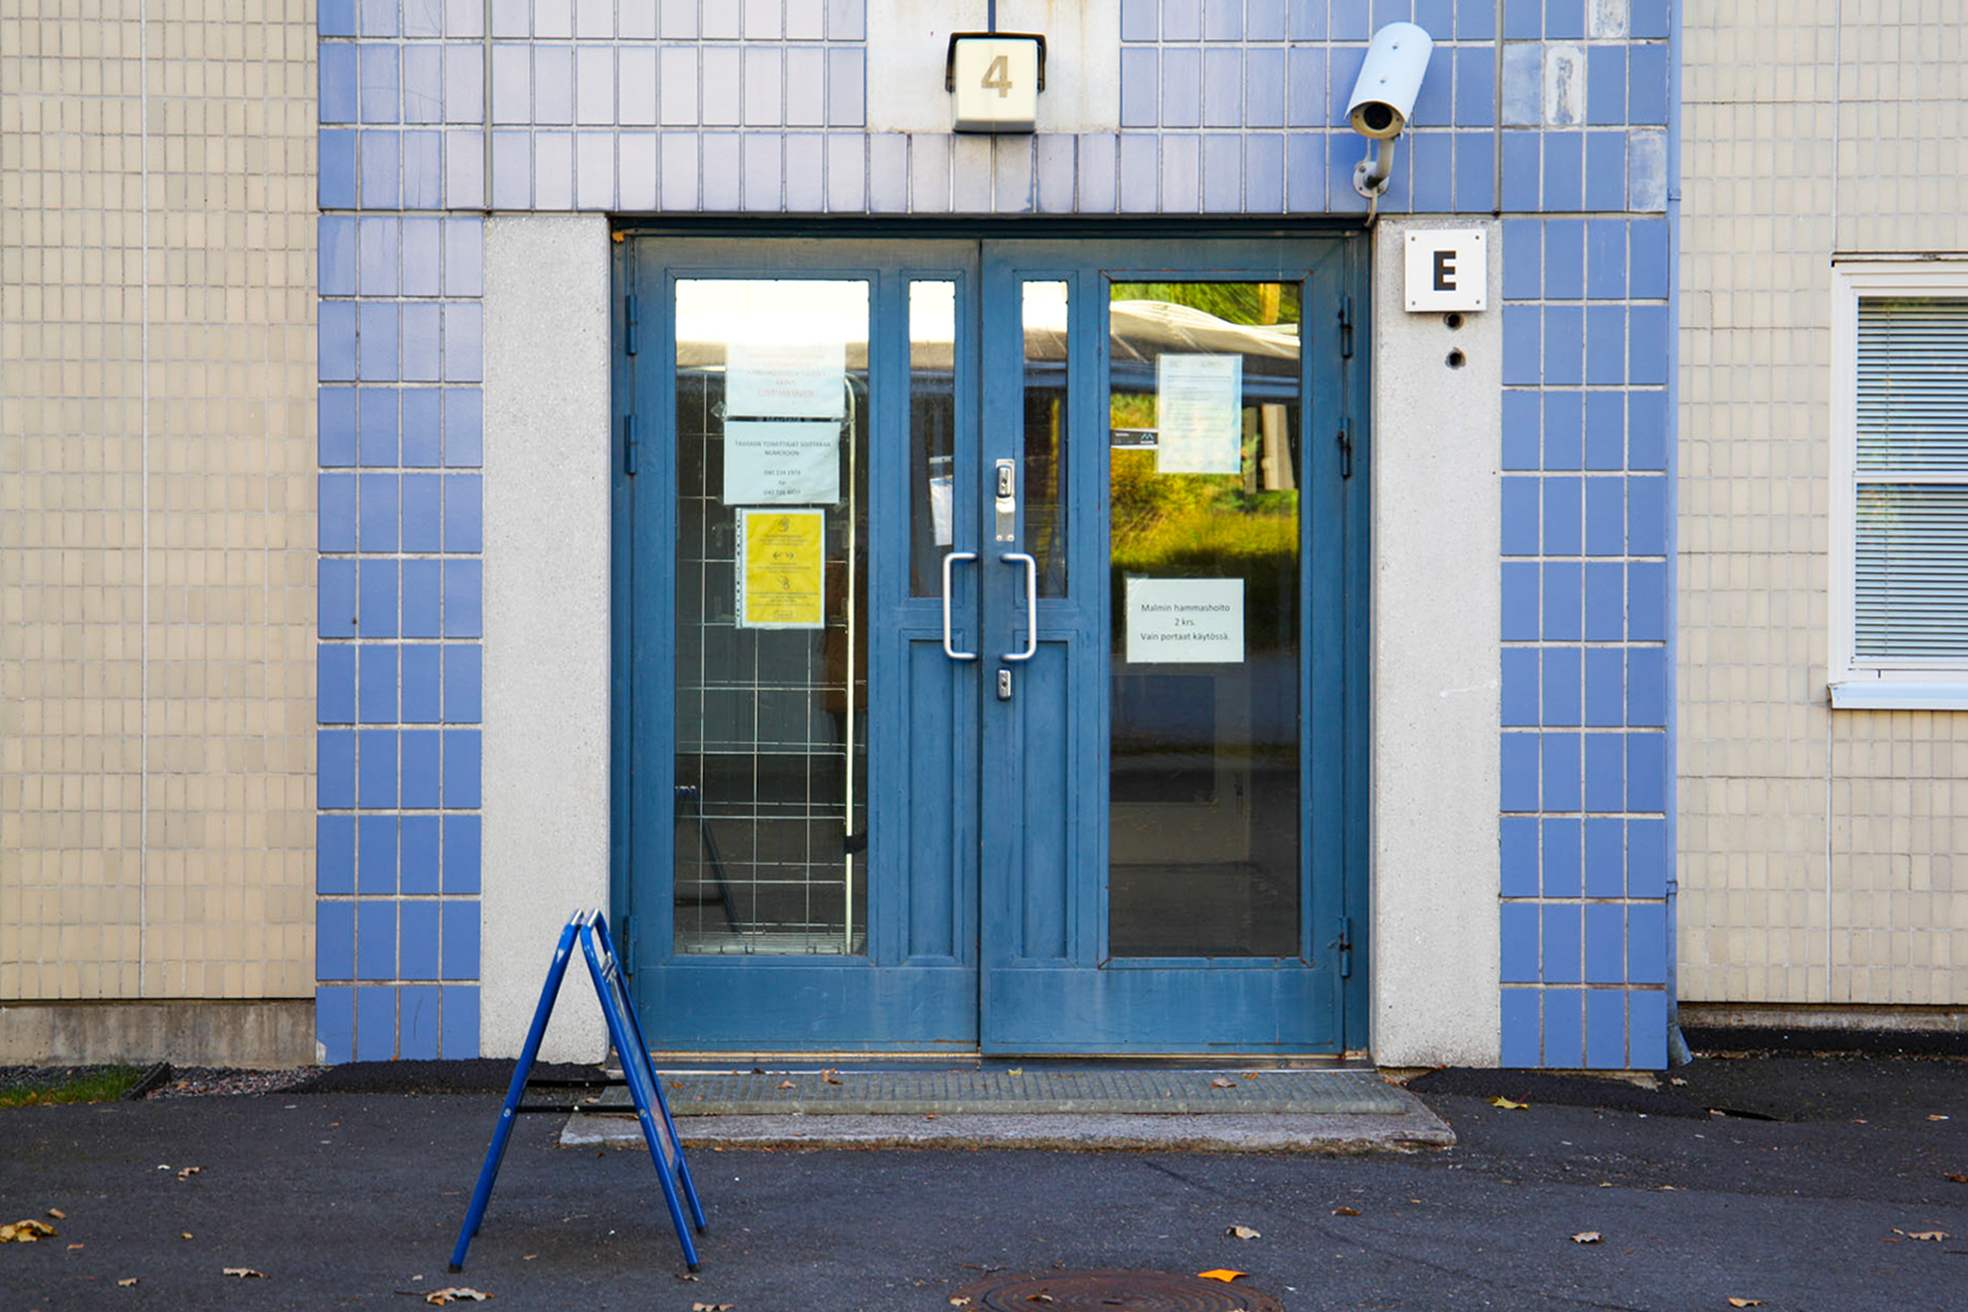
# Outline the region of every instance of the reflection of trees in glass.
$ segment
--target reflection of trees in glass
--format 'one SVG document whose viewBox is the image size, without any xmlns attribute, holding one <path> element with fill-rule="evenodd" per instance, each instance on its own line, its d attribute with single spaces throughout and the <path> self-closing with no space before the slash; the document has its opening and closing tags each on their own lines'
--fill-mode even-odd
<svg viewBox="0 0 1968 1312">
<path fill-rule="evenodd" d="M 1260 326 L 1300 323 L 1301 319 L 1301 286 L 1297 283 L 1211 283 L 1125 283 L 1113 285 L 1111 300 L 1153 300 L 1200 310 L 1232 324 Z"/>
</svg>

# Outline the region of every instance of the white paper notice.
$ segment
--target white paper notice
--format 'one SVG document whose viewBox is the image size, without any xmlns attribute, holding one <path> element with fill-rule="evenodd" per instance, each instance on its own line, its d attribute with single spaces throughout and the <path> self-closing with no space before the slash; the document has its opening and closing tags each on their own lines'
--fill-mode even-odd
<svg viewBox="0 0 1968 1312">
<path fill-rule="evenodd" d="M 842 418 L 845 413 L 845 344 L 837 340 L 788 343 L 732 341 L 727 348 L 725 414 L 755 418 Z"/>
<path fill-rule="evenodd" d="M 931 476 L 928 485 L 934 545 L 949 546 L 953 541 L 953 475 Z"/>
<path fill-rule="evenodd" d="M 1242 663 L 1245 658 L 1244 587 L 1243 579 L 1127 579 L 1127 661 L 1131 664 L 1185 663 Z"/>
<path fill-rule="evenodd" d="M 1241 356 L 1162 353 L 1157 359 L 1158 473 L 1240 474 L 1241 470 Z"/>
<path fill-rule="evenodd" d="M 774 504 L 833 505 L 839 503 L 840 425 L 832 421 L 760 421 L 728 420 L 725 425 L 723 501 L 728 505 L 761 505 Z"/>
</svg>

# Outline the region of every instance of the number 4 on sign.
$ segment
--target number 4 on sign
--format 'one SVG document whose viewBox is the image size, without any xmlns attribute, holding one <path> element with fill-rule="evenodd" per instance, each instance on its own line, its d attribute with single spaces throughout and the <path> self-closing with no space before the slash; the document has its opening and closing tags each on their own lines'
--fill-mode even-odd
<svg viewBox="0 0 1968 1312">
<path fill-rule="evenodd" d="M 990 62 L 980 83 L 981 87 L 987 90 L 996 90 L 1000 99 L 1007 98 L 1013 86 L 1010 75 L 1008 56 L 999 54 Z"/>
</svg>

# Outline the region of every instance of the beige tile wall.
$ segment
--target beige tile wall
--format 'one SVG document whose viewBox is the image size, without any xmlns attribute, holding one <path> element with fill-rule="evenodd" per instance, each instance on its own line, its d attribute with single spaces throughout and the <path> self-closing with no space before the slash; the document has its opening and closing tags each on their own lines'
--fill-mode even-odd
<svg viewBox="0 0 1968 1312">
<path fill-rule="evenodd" d="M 0 1000 L 306 997 L 313 989 L 313 309 L 314 5 L 307 0 L 43 0 L 0 6 Z"/>
<path fill-rule="evenodd" d="M 1796 0 L 1782 5 L 1689 0 L 1685 10 L 1680 514 L 1679 983 L 1684 1002 L 1968 1005 L 1968 714 L 1830 711 L 1827 698 L 1830 475 L 1830 292 L 1833 253 L 1965 251 L 1962 30 L 1968 11 L 1962 0 Z"/>
</svg>

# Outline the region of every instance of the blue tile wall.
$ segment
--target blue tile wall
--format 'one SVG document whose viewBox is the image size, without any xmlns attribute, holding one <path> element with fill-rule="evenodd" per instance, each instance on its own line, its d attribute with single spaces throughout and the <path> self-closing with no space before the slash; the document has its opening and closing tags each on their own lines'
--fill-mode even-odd
<svg viewBox="0 0 1968 1312">
<path fill-rule="evenodd" d="M 1672 13 L 1667 0 L 1120 0 L 1113 131 L 987 140 L 869 130 L 865 0 L 656 0 L 625 6 L 558 0 L 322 0 L 319 21 L 320 846 L 321 950 L 318 1032 L 332 1059 L 477 1053 L 482 585 L 481 218 L 487 208 L 626 212 L 1360 214 L 1350 180 L 1363 145 L 1339 123 L 1370 32 L 1391 20 L 1420 22 L 1438 43 L 1381 211 L 1502 215 L 1503 433 L 1501 824 L 1502 1060 L 1513 1065 L 1659 1067 L 1666 1052 L 1669 869 L 1670 413 L 1667 384 L 1673 237 L 1668 216 Z"/>
</svg>

